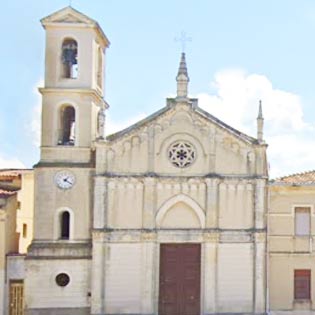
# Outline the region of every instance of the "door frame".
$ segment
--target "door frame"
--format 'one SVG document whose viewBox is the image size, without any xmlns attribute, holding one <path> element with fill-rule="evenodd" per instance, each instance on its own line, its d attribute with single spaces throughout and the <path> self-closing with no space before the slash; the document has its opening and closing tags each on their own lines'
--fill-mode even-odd
<svg viewBox="0 0 315 315">
<path fill-rule="evenodd" d="M 159 294 L 160 280 L 160 249 L 162 244 L 200 244 L 200 251 L 201 249 L 200 258 L 200 314 L 204 314 L 204 291 L 205 285 L 204 281 L 205 281 L 204 277 L 205 271 L 205 257 L 204 252 L 205 248 L 204 243 L 199 240 L 185 241 L 164 240 L 156 243 L 155 258 L 156 256 L 155 265 L 155 287 L 154 286 L 155 291 L 153 295 L 155 302 L 154 308 L 155 314 L 159 314 L 159 304 L 160 298 Z"/>
</svg>

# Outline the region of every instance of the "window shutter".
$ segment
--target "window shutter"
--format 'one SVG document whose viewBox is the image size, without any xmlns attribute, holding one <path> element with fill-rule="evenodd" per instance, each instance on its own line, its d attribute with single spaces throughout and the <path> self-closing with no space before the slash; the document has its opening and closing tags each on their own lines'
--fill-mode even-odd
<svg viewBox="0 0 315 315">
<path fill-rule="evenodd" d="M 305 236 L 310 235 L 310 208 L 305 208 L 307 207 L 301 208 L 303 207 L 298 207 L 296 208 L 295 209 L 295 235 L 300 236 Z"/>
<path fill-rule="evenodd" d="M 294 273 L 294 299 L 305 299 L 309 300 L 310 298 L 310 294 L 311 286 L 310 288 L 311 282 L 311 270 L 295 270 Z"/>
</svg>

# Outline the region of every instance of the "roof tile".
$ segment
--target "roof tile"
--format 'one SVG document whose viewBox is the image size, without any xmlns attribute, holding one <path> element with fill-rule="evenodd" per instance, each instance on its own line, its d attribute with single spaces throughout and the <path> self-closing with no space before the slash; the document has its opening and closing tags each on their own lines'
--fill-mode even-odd
<svg viewBox="0 0 315 315">
<path fill-rule="evenodd" d="M 311 170 L 313 171 L 310 171 L 299 173 L 294 174 L 282 177 L 275 179 L 275 182 L 281 183 L 294 184 L 315 184 L 315 170 Z"/>
<path fill-rule="evenodd" d="M 4 190 L 0 188 L 0 198 L 7 198 L 17 193 L 16 191 L 12 191 Z"/>
</svg>

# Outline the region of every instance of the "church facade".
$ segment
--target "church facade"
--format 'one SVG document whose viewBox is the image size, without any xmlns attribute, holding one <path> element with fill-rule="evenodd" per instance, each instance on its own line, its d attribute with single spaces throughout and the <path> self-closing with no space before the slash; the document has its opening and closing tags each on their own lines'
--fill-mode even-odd
<svg viewBox="0 0 315 315">
<path fill-rule="evenodd" d="M 69 6 L 41 20 L 46 32 L 46 59 L 45 86 L 40 89 L 43 99 L 41 157 L 35 168 L 35 205 L 34 238 L 25 261 L 25 311 L 28 315 L 51 314 L 151 314 L 169 315 L 180 314 L 266 314 L 266 245 L 267 179 L 266 145 L 262 138 L 263 116 L 258 117 L 258 140 L 250 137 L 232 128 L 198 107 L 198 100 L 188 97 L 188 76 L 185 57 L 182 53 L 177 78 L 177 96 L 166 100 L 166 106 L 140 122 L 117 133 L 104 138 L 105 118 L 108 107 L 103 94 L 103 73 L 106 49 L 109 45 L 109 41 L 97 23 Z"/>
<path fill-rule="evenodd" d="M 189 77 L 184 53 L 182 53 L 176 79 L 176 97 L 166 99 L 166 105 L 154 114 L 119 132 L 105 137 L 107 105 L 104 94 L 104 81 L 105 55 L 109 41 L 97 22 L 72 8 L 67 7 L 41 20 L 46 35 L 45 82 L 40 91 L 42 95 L 42 132 L 40 160 L 34 168 L 35 185 L 34 200 L 34 237 L 25 258 L 20 257 L 17 265 L 12 257 L 8 267 L 19 270 L 24 290 L 24 312 L 28 315 L 113 315 L 124 314 L 163 315 L 236 314 L 240 315 L 286 314 L 314 309 L 311 300 L 313 202 L 311 188 L 296 190 L 296 183 L 269 182 L 266 152 L 267 146 L 263 139 L 263 118 L 260 104 L 257 119 L 257 138 L 250 137 L 229 126 L 198 106 L 198 99 L 188 97 Z"/>
</svg>

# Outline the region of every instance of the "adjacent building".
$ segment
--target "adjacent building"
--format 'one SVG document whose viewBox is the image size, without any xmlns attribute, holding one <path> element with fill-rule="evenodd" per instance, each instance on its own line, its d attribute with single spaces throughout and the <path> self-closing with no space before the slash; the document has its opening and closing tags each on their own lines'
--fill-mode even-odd
<svg viewBox="0 0 315 315">
<path fill-rule="evenodd" d="M 270 204 L 268 229 L 269 233 L 268 249 L 269 255 L 269 278 L 270 308 L 276 314 L 283 314 L 279 311 L 295 311 L 296 314 L 304 310 L 314 310 L 313 302 L 315 297 L 315 249 L 314 245 L 315 225 L 314 209 L 315 201 L 315 171 L 311 171 L 304 173 L 291 175 L 271 182 L 269 186 Z"/>
<path fill-rule="evenodd" d="M 0 170 L 0 315 L 7 314 L 8 310 L 15 309 L 15 313 L 9 312 L 13 315 L 19 315 L 23 313 L 23 285 L 24 273 L 20 271 L 24 269 L 24 257 L 28 246 L 32 239 L 34 202 L 33 201 L 33 170 L 19 170 L 8 169 L 4 170 Z M 17 272 L 16 265 L 19 264 L 19 272 Z"/>
</svg>

